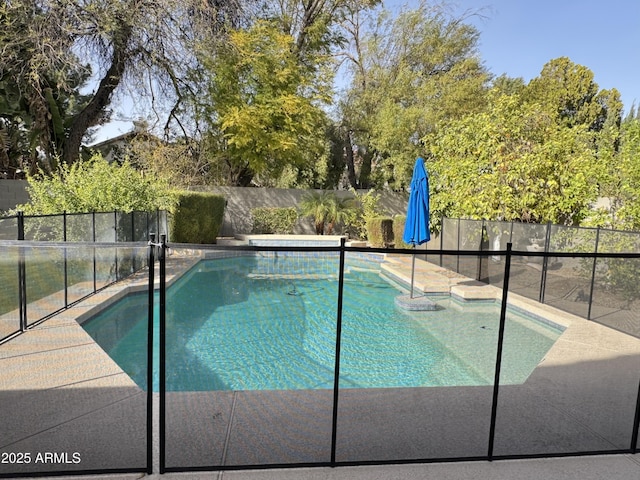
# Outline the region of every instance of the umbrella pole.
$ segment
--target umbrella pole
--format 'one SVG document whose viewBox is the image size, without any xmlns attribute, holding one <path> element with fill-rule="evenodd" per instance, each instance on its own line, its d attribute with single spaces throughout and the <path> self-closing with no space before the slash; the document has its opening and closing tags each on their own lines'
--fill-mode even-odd
<svg viewBox="0 0 640 480">
<path fill-rule="evenodd" d="M 411 280 L 410 299 L 415 298 L 413 297 L 414 285 L 415 263 L 415 252 L 412 256 L 412 265 L 411 276 Z M 415 250 L 415 245 L 413 247 Z"/>
</svg>

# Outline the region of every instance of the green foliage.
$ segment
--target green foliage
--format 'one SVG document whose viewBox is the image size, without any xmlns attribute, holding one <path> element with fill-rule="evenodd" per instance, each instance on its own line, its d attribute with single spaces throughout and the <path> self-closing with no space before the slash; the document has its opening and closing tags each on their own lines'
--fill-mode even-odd
<svg viewBox="0 0 640 480">
<path fill-rule="evenodd" d="M 44 174 L 28 177 L 28 190 L 30 197 L 30 203 L 18 206 L 16 210 L 21 210 L 30 215 L 38 215 L 97 211 L 98 212 L 118 210 L 123 212 L 140 211 L 153 211 L 157 209 L 170 210 L 174 201 L 172 195 L 164 182 L 136 170 L 127 161 L 120 165 L 116 163 L 109 163 L 99 155 L 95 155 L 88 161 L 75 163 L 70 166 L 62 163 L 57 174 L 50 176 Z"/>
<path fill-rule="evenodd" d="M 298 218 L 298 213 L 295 207 L 280 208 L 276 207 L 259 207 L 251 210 L 251 214 L 253 221 L 252 233 L 261 234 L 292 234 Z"/>
<path fill-rule="evenodd" d="M 324 234 L 325 226 L 334 196 L 333 192 L 325 191 L 318 192 L 312 191 L 305 194 L 302 198 L 299 205 L 301 213 L 304 217 L 309 217 L 313 219 L 316 233 L 318 235 Z"/>
<path fill-rule="evenodd" d="M 326 231 L 327 234 L 333 234 L 336 224 L 342 224 L 343 226 L 349 223 L 353 219 L 355 211 L 354 208 L 354 201 L 350 198 L 340 198 L 335 195 L 330 204 L 327 218 Z"/>
<path fill-rule="evenodd" d="M 611 97 L 612 92 L 606 91 L 599 92 L 598 86 L 594 81 L 594 74 L 589 68 L 573 63 L 568 57 L 562 57 L 551 60 L 543 66 L 540 75 L 532 80 L 522 94 L 527 101 L 539 103 L 560 125 L 572 127 L 582 125 L 593 130 L 600 130 L 606 121 L 608 116 L 619 117 L 622 105 L 619 100 L 619 94 Z"/>
<path fill-rule="evenodd" d="M 393 217 L 393 233 L 394 243 L 395 248 L 404 249 L 411 248 L 411 246 L 403 241 L 403 238 L 406 220 L 406 216 L 400 216 L 398 215 Z"/>
<path fill-rule="evenodd" d="M 376 17 L 377 23 L 369 28 L 368 33 L 359 38 L 359 48 L 353 64 L 354 80 L 342 106 L 342 122 L 349 127 L 352 145 L 358 145 L 360 154 L 366 151 L 373 157 L 371 175 L 375 185 L 381 187 L 386 184 L 394 188 L 408 187 L 415 158 L 424 152 L 419 140 L 448 120 L 479 109 L 484 105 L 484 93 L 489 77 L 475 53 L 479 32 L 460 18 L 454 18 L 441 6 L 432 6 L 430 2 L 421 2 L 417 8 L 403 11 L 393 18 L 386 11 Z M 363 168 L 367 163 L 363 153 Z M 366 167 L 363 172 L 369 175 Z"/>
<path fill-rule="evenodd" d="M 0 4 L 0 49 L 4 53 L 0 59 L 0 128 L 8 133 L 10 141 L 5 147 L 5 162 L 0 163 L 0 170 L 14 172 L 19 168 L 35 174 L 39 167 L 49 173 L 55 170 L 56 156 L 62 153 L 64 142 L 75 115 L 86 106 L 89 97 L 79 92 L 92 73 L 90 67 L 82 63 L 73 49 L 72 35 L 64 35 L 62 25 L 66 20 L 66 9 L 54 7 L 46 2 L 36 2 L 20 0 Z"/>
<path fill-rule="evenodd" d="M 324 154 L 328 146 L 323 137 L 326 126 L 326 115 L 320 105 L 329 101 L 329 86 L 331 78 L 328 70 L 321 68 L 324 61 L 321 57 L 313 58 L 316 68 L 308 69 L 295 53 L 295 42 L 292 36 L 281 32 L 273 22 L 260 21 L 246 30 L 234 30 L 230 32 L 228 45 L 218 46 L 217 56 L 212 56 L 206 52 L 201 53 L 209 72 L 209 105 L 205 110 L 212 127 L 209 137 L 213 150 L 218 149 L 219 162 L 227 169 L 227 181 L 236 185 L 247 185 L 255 177 L 266 179 L 278 179 L 288 167 L 303 170 Z"/>
<path fill-rule="evenodd" d="M 368 220 L 366 224 L 368 243 L 374 247 L 388 247 L 394 243 L 394 238 L 393 219 L 386 217 L 376 217 Z"/>
<path fill-rule="evenodd" d="M 607 167 L 597 156 L 593 146 L 593 134 L 586 125 L 567 126 L 557 123 L 547 110 L 538 104 L 525 102 L 517 95 L 508 95 L 493 91 L 487 110 L 448 123 L 446 128 L 425 137 L 424 141 L 429 147 L 428 168 L 430 173 L 431 209 L 435 217 L 448 216 L 495 220 L 516 220 L 541 223 L 578 224 L 587 216 L 590 205 L 599 195 L 599 184 L 606 179 Z"/>
<path fill-rule="evenodd" d="M 611 297 L 606 303 L 613 304 L 617 307 L 626 301 L 626 309 L 635 301 L 640 299 L 640 284 L 637 280 L 637 272 L 640 265 L 638 259 L 620 258 L 603 258 L 596 261 L 595 278 L 595 287 L 598 294 L 597 304 L 601 302 L 605 296 Z M 597 252 L 602 254 L 613 253 L 627 253 L 640 251 L 637 232 L 627 232 L 608 229 L 599 229 Z M 596 251 L 596 229 L 571 229 L 559 236 L 564 247 L 561 251 L 587 253 Z M 576 263 L 575 270 L 576 274 L 587 281 L 591 279 L 594 263 L 594 259 L 582 258 Z"/>
<path fill-rule="evenodd" d="M 620 132 L 620 145 L 612 173 L 613 185 L 611 197 L 614 203 L 611 217 L 608 223 L 617 228 L 640 230 L 640 119 L 631 118 L 626 120 L 622 124 Z"/>
<path fill-rule="evenodd" d="M 162 142 L 157 138 L 145 132 L 141 132 L 130 140 L 124 148 L 123 157 L 128 158 L 139 168 L 148 172 L 166 181 L 172 188 L 181 189 L 186 189 L 190 187 L 214 183 L 214 177 L 210 162 L 202 143 L 196 140 L 188 138 L 183 138 L 170 142 Z"/>
<path fill-rule="evenodd" d="M 327 234 L 332 234 L 337 223 L 346 224 L 351 223 L 355 215 L 352 199 L 338 198 L 334 192 L 328 191 L 312 191 L 305 194 L 300 201 L 300 209 L 303 216 L 312 218 L 314 222 L 316 234 L 320 235 Z"/>
<path fill-rule="evenodd" d="M 604 288 L 627 302 L 627 306 L 635 300 L 640 299 L 640 284 L 637 278 L 639 263 L 638 259 L 627 259 L 611 258 L 597 261 L 596 276 L 597 285 Z M 598 253 L 640 252 L 640 246 L 637 233 L 606 230 L 600 230 Z"/>
<path fill-rule="evenodd" d="M 354 214 L 350 220 L 350 233 L 353 233 L 357 238 L 366 239 L 368 234 L 367 231 L 367 222 L 373 219 L 384 215 L 385 214 L 379 206 L 380 194 L 373 190 L 369 190 L 365 193 L 360 193 L 352 188 L 351 191 L 354 196 L 354 206 L 353 208 Z"/>
<path fill-rule="evenodd" d="M 224 197 L 207 193 L 182 191 L 177 194 L 177 200 L 170 224 L 170 232 L 169 237 L 172 242 L 200 244 L 214 244 L 223 222 L 225 203 Z"/>
</svg>

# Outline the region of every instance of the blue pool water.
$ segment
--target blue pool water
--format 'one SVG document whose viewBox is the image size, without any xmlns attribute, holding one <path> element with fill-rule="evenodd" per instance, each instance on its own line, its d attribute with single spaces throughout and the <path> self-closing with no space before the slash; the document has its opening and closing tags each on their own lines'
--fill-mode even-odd
<svg viewBox="0 0 640 480">
<path fill-rule="evenodd" d="M 167 291 L 167 389 L 171 391 L 296 389 L 332 388 L 334 383 L 338 286 L 338 257 L 277 256 L 271 255 L 202 261 Z M 347 258 L 342 319 L 340 386 L 344 388 L 486 385 L 493 384 L 499 321 L 499 305 L 495 302 L 461 302 L 449 297 L 431 297 L 440 306 L 436 312 L 406 312 L 395 306 L 393 298 L 402 293 L 394 283 L 381 276 L 378 263 Z M 126 297 L 83 324 L 84 328 L 141 387 L 146 388 L 147 294 L 134 294 Z M 507 318 L 500 383 L 524 383 L 562 331 L 509 310 Z M 156 357 L 154 365 L 157 372 L 157 323 L 156 317 Z"/>
</svg>

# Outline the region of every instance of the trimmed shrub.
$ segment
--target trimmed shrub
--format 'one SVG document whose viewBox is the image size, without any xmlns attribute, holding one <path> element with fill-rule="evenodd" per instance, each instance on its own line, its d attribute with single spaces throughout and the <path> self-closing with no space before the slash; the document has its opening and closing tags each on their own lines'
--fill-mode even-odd
<svg viewBox="0 0 640 480">
<path fill-rule="evenodd" d="M 355 205 L 355 218 L 349 221 L 348 232 L 352 237 L 364 239 L 368 237 L 367 228 L 367 222 L 372 219 L 385 216 L 385 213 L 379 208 L 379 203 L 381 195 L 373 190 L 370 190 L 363 194 L 358 192 L 354 189 L 349 190 L 354 195 Z"/>
<path fill-rule="evenodd" d="M 223 221 L 225 202 L 224 197 L 208 193 L 183 191 L 177 193 L 177 203 L 173 211 L 169 237 L 172 242 L 180 243 L 211 244 L 215 243 Z"/>
<path fill-rule="evenodd" d="M 298 219 L 298 213 L 295 207 L 285 207 L 281 208 L 275 207 L 259 207 L 251 210 L 253 222 L 252 233 L 259 234 L 292 234 L 295 225 Z"/>
<path fill-rule="evenodd" d="M 395 216 L 393 219 L 394 248 L 405 249 L 411 248 L 411 246 L 403 241 L 404 230 L 406 221 L 406 216 Z"/>
<path fill-rule="evenodd" d="M 393 219 L 386 217 L 376 217 L 368 220 L 366 224 L 368 242 L 374 247 L 388 247 L 394 242 L 393 223 Z"/>
</svg>

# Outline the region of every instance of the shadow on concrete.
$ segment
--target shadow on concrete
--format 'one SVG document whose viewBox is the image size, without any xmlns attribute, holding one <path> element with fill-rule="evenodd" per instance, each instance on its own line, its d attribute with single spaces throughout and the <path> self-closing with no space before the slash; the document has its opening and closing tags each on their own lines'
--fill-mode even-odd
<svg viewBox="0 0 640 480">
<path fill-rule="evenodd" d="M 312 390 L 266 391 L 171 392 L 167 394 L 167 467 L 174 468 L 247 466 L 330 462 L 333 392 L 329 389 Z M 0 474 L 13 474 L 110 469 L 143 470 L 146 460 L 146 393 L 135 387 L 108 387 L 112 379 L 108 377 L 52 389 L 0 391 L 1 414 L 0 453 L 8 461 L 10 453 L 29 453 L 31 460 L 29 464 L 0 463 Z M 523 385 L 506 385 L 499 392 L 494 455 L 545 455 L 630 450 L 640 370 L 640 354 L 614 357 L 606 361 L 583 361 L 564 365 L 540 366 Z M 489 387 L 439 387 L 384 389 L 340 389 L 336 451 L 337 462 L 367 462 L 475 458 L 487 456 L 493 388 Z"/>
<path fill-rule="evenodd" d="M 168 411 L 167 426 L 168 466 L 175 468 L 233 466 L 329 462 L 331 445 L 332 390 L 317 390 L 170 393 L 167 397 Z M 640 370 L 640 354 L 614 358 L 605 362 L 586 362 L 538 368 L 524 384 L 503 386 L 499 392 L 494 455 L 549 455 L 630 450 Z M 492 395 L 494 388 L 490 387 L 443 387 L 376 389 L 341 389 L 339 399 L 336 452 L 337 462 L 381 462 L 386 461 L 482 458 L 488 454 Z"/>
<path fill-rule="evenodd" d="M 118 469 L 140 471 L 146 468 L 146 393 L 135 387 L 111 387 L 114 378 L 106 377 L 51 389 L 0 391 L 0 475 L 13 475 L 43 472 L 64 472 Z"/>
</svg>

